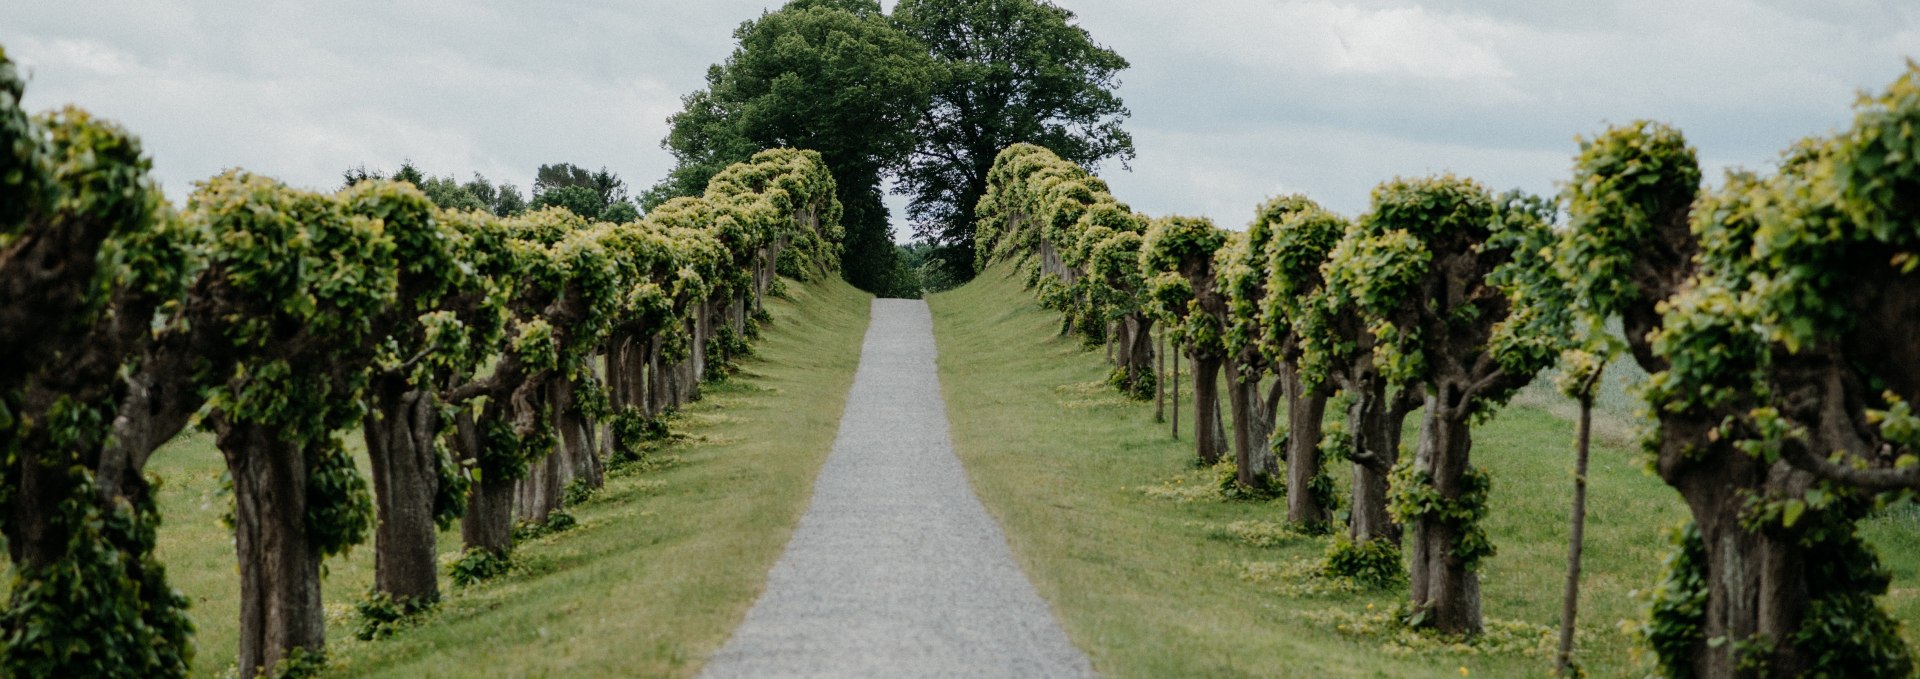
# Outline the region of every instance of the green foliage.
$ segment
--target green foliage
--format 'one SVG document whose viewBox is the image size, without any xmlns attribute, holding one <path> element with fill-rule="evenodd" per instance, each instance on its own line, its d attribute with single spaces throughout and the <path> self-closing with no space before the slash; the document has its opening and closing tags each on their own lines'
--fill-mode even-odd
<svg viewBox="0 0 1920 679">
<path fill-rule="evenodd" d="M 1483 469 L 1471 469 L 1463 473 L 1459 482 L 1461 488 L 1457 498 L 1445 498 L 1433 484 L 1432 473 L 1417 469 L 1411 460 L 1404 460 L 1395 466 L 1389 477 L 1388 509 L 1400 524 L 1409 525 L 1423 519 L 1430 519 L 1450 525 L 1457 532 L 1451 552 L 1469 569 L 1475 569 L 1486 558 L 1493 556 L 1497 551 L 1481 524 L 1487 513 L 1487 499 L 1491 485 L 1491 476 Z"/>
<path fill-rule="evenodd" d="M 367 484 L 339 439 L 331 438 L 320 444 L 308 455 L 306 530 L 313 543 L 323 556 L 329 556 L 343 551 L 363 541 L 372 527 L 373 517 L 372 497 Z"/>
<path fill-rule="evenodd" d="M 1650 379 L 1646 397 L 1660 419 L 1654 442 L 1662 469 L 1710 470 L 1755 456 L 1767 471 L 1743 485 L 1750 500 L 1738 525 L 1764 543 L 1795 542 L 1804 560 L 1808 608 L 1789 638 L 1708 640 L 1709 644 L 1733 643 L 1743 660 L 1788 650 L 1816 664 L 1811 673 L 1836 676 L 1903 676 L 1913 672 L 1911 655 L 1878 602 L 1889 577 L 1853 532 L 1870 507 L 1912 492 L 1913 437 L 1905 402 L 1920 395 L 1909 374 L 1914 360 L 1901 340 L 1916 331 L 1906 301 L 1915 294 L 1916 209 L 1910 196 L 1920 189 L 1920 160 L 1912 151 L 1920 118 L 1920 63 L 1913 65 L 1883 93 L 1861 98 L 1852 127 L 1833 136 L 1803 141 L 1788 151 L 1774 174 L 1731 173 L 1720 189 L 1691 202 L 1692 256 L 1687 287 L 1655 307 L 1663 322 L 1647 343 L 1654 359 L 1666 365 Z M 1651 185 L 1656 175 L 1638 179 L 1615 161 L 1635 149 L 1656 149 L 1678 161 L 1641 164 L 1661 169 L 1691 158 L 1677 136 L 1637 127 L 1613 131 L 1581 156 L 1591 175 L 1585 185 L 1617 188 L 1576 195 L 1591 229 L 1603 237 L 1672 224 L 1645 207 L 1657 201 L 1617 186 Z M 1619 235 L 1606 243 L 1616 259 L 1648 248 Z M 1657 634 L 1647 634 L 1667 666 L 1683 664 L 1685 649 L 1664 649 Z M 1604 301 L 1627 294 L 1604 286 L 1591 294 Z M 1677 179 L 1661 204 L 1679 203 Z M 1786 474 L 1812 473 L 1816 482 L 1793 481 Z"/>
<path fill-rule="evenodd" d="M 1356 543 L 1345 535 L 1337 535 L 1330 544 L 1322 562 L 1321 571 L 1326 577 L 1349 578 L 1374 588 L 1390 588 L 1406 582 L 1406 572 L 1403 566 L 1401 552 L 1397 541 L 1382 538 Z"/>
<path fill-rule="evenodd" d="M 1153 399 L 1155 395 L 1156 377 L 1153 372 L 1145 372 L 1130 376 L 1126 366 L 1113 368 L 1109 373 L 1107 380 L 1108 385 L 1113 387 L 1129 398 L 1138 401 L 1148 401 Z"/>
<path fill-rule="evenodd" d="M 534 539 L 568 530 L 578 525 L 571 513 L 561 510 L 552 510 L 544 521 L 536 521 L 530 520 L 518 522 L 513 528 L 512 534 L 515 541 L 520 542 Z"/>
<path fill-rule="evenodd" d="M 563 506 L 576 506 L 590 500 L 601 490 L 596 487 L 587 479 L 581 478 L 569 482 L 564 488 L 562 502 Z"/>
<path fill-rule="evenodd" d="M 354 628 L 355 637 L 364 641 L 386 638 L 417 621 L 420 617 L 436 608 L 439 602 L 438 597 L 396 597 L 387 593 L 373 590 L 365 598 L 355 603 L 357 618 Z"/>
<path fill-rule="evenodd" d="M 1067 162 L 1093 168 L 1106 158 L 1118 158 L 1124 163 L 1134 157 L 1131 135 L 1120 126 L 1129 113 L 1117 95 L 1117 74 L 1129 65 L 1119 54 L 1097 44 L 1085 30 L 1075 25 L 1073 13 L 1050 3 L 1033 0 L 993 0 L 963 3 L 906 0 L 894 8 L 893 21 L 926 47 L 934 61 L 931 104 L 916 126 L 917 149 L 899 172 L 917 235 L 936 248 L 932 254 L 944 274 L 961 283 L 972 278 L 976 270 L 975 208 L 989 185 L 991 161 L 1002 149 L 1020 142 L 1047 148 Z"/>
<path fill-rule="evenodd" d="M 1231 461 L 1225 461 L 1210 468 L 1213 477 L 1214 489 L 1220 499 L 1229 501 L 1268 502 L 1285 496 L 1287 490 L 1283 479 L 1262 475 L 1256 477 L 1257 482 L 1250 486 L 1239 482 L 1237 469 Z"/>
<path fill-rule="evenodd" d="M 0 654 L 0 673 L 9 676 L 76 676 L 125 677 L 185 676 L 193 657 L 193 625 L 186 613 L 189 601 L 166 582 L 165 569 L 153 555 L 159 516 L 148 495 L 103 508 L 92 500 L 95 491 L 90 473 L 74 468 L 76 491 L 59 504 L 53 527 L 69 536 L 64 559 L 39 568 L 16 564 L 10 580 L 11 595 L 5 610 L 0 612 L 0 628 L 7 630 L 4 654 Z"/>
<path fill-rule="evenodd" d="M 1673 531 L 1670 538 L 1671 550 L 1663 561 L 1662 573 L 1656 586 L 1644 594 L 1647 611 L 1643 622 L 1622 624 L 1634 637 L 1654 652 L 1664 675 L 1672 679 L 1692 678 L 1691 649 L 1705 641 L 1704 628 L 1708 595 L 1706 552 L 1698 529 L 1691 521 Z"/>
<path fill-rule="evenodd" d="M 327 667 L 327 659 L 324 651 L 318 651 L 302 647 L 295 647 L 279 662 L 261 674 L 268 679 L 306 679 L 319 676 L 325 672 Z"/>
<path fill-rule="evenodd" d="M 1573 176 L 1566 189 L 1570 227 L 1554 255 L 1562 277 L 1570 283 L 1574 307 L 1590 318 L 1603 320 L 1624 310 L 1627 305 L 1654 302 L 1635 283 L 1632 267 L 1647 255 L 1647 244 L 1661 237 L 1661 229 L 1685 220 L 1701 181 L 1696 153 L 1677 129 L 1655 122 L 1638 121 L 1614 128 L 1594 139 L 1581 139 Z"/>
<path fill-rule="evenodd" d="M 1910 677 L 1915 669 L 1911 651 L 1902 636 L 1900 623 L 1891 618 L 1877 600 L 1887 592 L 1892 576 L 1877 554 L 1855 533 L 1856 516 L 1840 511 L 1825 513 L 1822 526 L 1812 532 L 1813 571 L 1808 575 L 1811 602 L 1790 642 L 1812 655 L 1811 676 L 1861 677 Z"/>
<path fill-rule="evenodd" d="M 664 143 L 677 162 L 667 178 L 647 191 L 641 202 L 650 214 L 676 197 L 700 196 L 708 181 L 729 164 L 746 161 L 756 152 L 786 145 L 816 150 L 837 179 L 836 196 L 845 209 L 840 221 L 847 227 L 839 265 L 847 279 L 865 290 L 883 290 L 895 272 L 895 255 L 879 181 L 882 173 L 903 161 L 914 147 L 913 127 L 925 105 L 936 72 L 924 48 L 881 15 L 877 6 L 794 1 L 743 25 L 735 32 L 736 48 L 726 62 L 709 69 L 706 88 L 684 97 L 684 109 L 670 118 L 671 130 Z"/>
<path fill-rule="evenodd" d="M 591 219 L 598 218 L 607 206 L 601 202 L 600 196 L 588 187 L 570 185 L 557 187 L 536 195 L 529 207 L 534 210 L 555 207 L 566 209 L 577 215 Z"/>
<path fill-rule="evenodd" d="M 466 587 L 506 574 L 511 568 L 512 563 L 511 554 L 506 552 L 499 553 L 479 547 L 473 547 L 464 551 L 460 557 L 449 566 L 448 573 L 455 586 Z"/>
</svg>

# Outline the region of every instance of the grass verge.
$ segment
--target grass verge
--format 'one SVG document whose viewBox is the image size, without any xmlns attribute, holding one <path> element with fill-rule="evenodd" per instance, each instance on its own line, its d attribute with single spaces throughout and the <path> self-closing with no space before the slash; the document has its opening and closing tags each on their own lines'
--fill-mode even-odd
<svg viewBox="0 0 1920 679">
<path fill-rule="evenodd" d="M 831 282 L 787 285 L 793 299 L 768 301 L 773 319 L 738 376 L 705 389 L 705 399 L 686 409 L 673 426 L 678 437 L 641 463 L 614 475 L 593 499 L 570 510 L 580 524 L 571 530 L 535 539 L 516 548 L 514 569 L 503 577 L 462 590 L 442 577 L 447 596 L 437 611 L 391 638 L 366 643 L 353 638 L 353 603 L 364 597 L 374 578 L 371 543 L 325 563 L 330 675 L 413 677 L 528 676 L 689 676 L 723 643 L 752 603 L 810 498 L 812 481 L 828 454 L 857 364 L 871 297 L 835 278 Z M 231 532 L 217 523 L 229 500 L 220 491 L 223 466 L 209 434 L 192 434 L 158 451 L 148 469 L 162 479 L 159 553 L 175 586 L 189 596 L 197 629 L 195 676 L 220 676 L 233 671 L 239 602 Z M 439 536 L 443 566 L 458 554 L 458 527 Z M 364 448 L 355 434 L 348 439 L 357 453 Z"/>
<path fill-rule="evenodd" d="M 1474 460 L 1491 471 L 1493 484 L 1487 528 L 1499 551 L 1483 568 L 1483 604 L 1492 643 L 1460 647 L 1391 631 L 1385 612 L 1406 598 L 1405 588 L 1363 589 L 1319 581 L 1305 574 L 1329 542 L 1278 531 L 1285 503 L 1228 502 L 1191 488 L 1211 482 L 1211 473 L 1193 468 L 1192 439 L 1170 440 L 1166 426 L 1153 422 L 1153 405 L 1128 402 L 1102 384 L 1107 370 L 1099 353 L 1057 336 L 1059 324 L 1003 266 L 990 269 L 963 288 L 930 297 L 940 356 L 940 373 L 956 446 L 978 494 L 1003 527 L 1022 567 L 1100 672 L 1113 677 L 1210 676 L 1316 677 L 1547 676 L 1564 578 L 1573 425 L 1540 405 L 1516 404 L 1476 430 Z M 1625 437 L 1605 437 L 1594 450 L 1578 656 L 1593 677 L 1640 676 L 1650 670 L 1650 657 L 1638 657 L 1618 623 L 1640 617 L 1632 591 L 1651 587 L 1666 549 L 1666 531 L 1686 514 L 1677 494 L 1645 471 Z M 1920 551 L 1920 513 L 1904 509 L 1863 525 L 1897 575 L 1887 605 L 1901 621 L 1920 618 L 1913 588 Z M 1337 464 L 1336 483 L 1345 493 L 1348 470 Z"/>
</svg>

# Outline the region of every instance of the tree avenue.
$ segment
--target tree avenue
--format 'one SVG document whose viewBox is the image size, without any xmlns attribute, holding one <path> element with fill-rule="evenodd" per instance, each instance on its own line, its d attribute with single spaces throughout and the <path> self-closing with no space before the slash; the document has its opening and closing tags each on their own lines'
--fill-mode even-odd
<svg viewBox="0 0 1920 679">
<path fill-rule="evenodd" d="M 155 449 L 195 423 L 213 432 L 232 481 L 231 509 L 241 595 L 238 664 L 242 675 L 309 675 L 325 663 L 322 559 L 374 536 L 375 590 L 361 607 L 363 637 L 390 633 L 398 619 L 428 610 L 439 598 L 436 529 L 464 516 L 469 553 L 452 570 L 459 583 L 497 574 L 510 556 L 516 518 L 556 529 L 570 490 L 599 485 L 605 465 L 633 458 L 670 411 L 697 397 L 700 380 L 723 378 L 747 351 L 779 275 L 817 276 L 834 270 L 841 233 L 834 181 L 816 152 L 770 149 L 718 173 L 702 196 L 678 199 L 648 218 L 619 223 L 589 220 L 557 207 L 504 218 L 487 211 L 442 210 L 411 184 L 367 177 L 331 195 L 298 190 L 237 169 L 199 183 L 184 212 L 173 212 L 148 178 L 150 163 L 131 134 L 74 108 L 30 118 L 18 106 L 23 85 L 0 51 L 0 195 L 0 314 L 8 360 L 0 366 L 0 448 L 7 456 L 0 491 L 13 577 L 1 623 L 0 666 L 8 676 L 183 676 L 193 658 L 187 601 L 170 587 L 153 550 L 158 515 L 143 468 Z M 374 483 L 361 479 L 342 435 L 354 427 L 364 432 Z"/>
<path fill-rule="evenodd" d="M 1920 423 L 1909 404 L 1920 395 L 1909 339 L 1920 332 L 1915 194 L 1920 196 L 1920 66 L 1912 66 L 1892 87 L 1859 103 L 1851 128 L 1793 146 L 1773 174 L 1733 172 L 1718 191 L 1704 192 L 1693 150 L 1671 127 L 1639 121 L 1583 141 L 1564 200 L 1567 225 L 1554 228 L 1559 202 L 1515 193 L 1496 196 L 1474 181 L 1448 176 L 1394 180 L 1376 187 L 1369 212 L 1350 222 L 1295 196 L 1264 204 L 1248 231 L 1229 234 L 1198 218 L 1156 218 L 1139 238 L 1134 272 L 1109 257 L 1092 277 L 1080 256 L 1082 238 L 1110 239 L 1106 205 L 1118 205 L 1097 177 L 1037 146 L 1012 145 L 1000 153 L 979 206 L 979 268 L 1003 259 L 1017 265 L 1044 305 L 1066 315 L 1061 329 L 1098 342 L 1130 303 L 1167 327 L 1175 349 L 1191 356 L 1198 459 L 1209 465 L 1226 451 L 1216 386 L 1225 368 L 1236 435 L 1236 484 L 1258 480 L 1262 391 L 1251 388 L 1270 370 L 1288 403 L 1285 453 L 1292 471 L 1304 451 L 1330 446 L 1355 465 L 1346 536 L 1334 541 L 1324 569 L 1398 572 L 1402 526 L 1412 529 L 1405 624 L 1473 637 L 1482 627 L 1476 568 L 1495 552 L 1480 523 L 1494 479 L 1471 464 L 1472 429 L 1545 369 L 1560 366 L 1562 389 L 1580 403 L 1577 469 L 1584 469 L 1594 388 L 1617 346 L 1651 374 L 1644 394 L 1656 423 L 1645 439 L 1651 467 L 1681 494 L 1691 512 L 1635 632 L 1669 677 L 1908 676 L 1914 663 L 1895 622 L 1878 604 L 1892 577 L 1855 529 L 1861 519 L 1920 490 Z M 1578 478 L 1559 671 L 1570 672 L 1586 482 Z M 1296 398 L 1335 389 L 1346 402 L 1346 437 L 1319 437 L 1317 410 Z M 1402 452 L 1401 421 L 1418 410 L 1422 425 L 1410 459 Z M 1301 522 L 1299 494 L 1321 495 L 1290 472 L 1288 517 Z"/>
<path fill-rule="evenodd" d="M 1073 24 L 1074 14 L 1043 0 L 970 0 L 966 2 L 901 2 L 889 17 L 875 0 L 794 0 L 739 26 L 734 53 L 708 71 L 707 87 L 686 96 L 663 143 L 677 161 L 670 175 L 644 193 L 641 203 L 650 210 L 675 197 L 697 195 L 717 171 L 762 149 L 786 146 L 818 149 L 837 179 L 848 232 L 842 269 L 850 283 L 883 295 L 918 295 L 917 273 L 898 260 L 881 180 L 897 179 L 896 191 L 911 196 L 908 215 L 933 252 L 942 279 L 965 282 L 974 271 L 974 206 L 987 189 L 988 175 L 1000 150 L 1014 143 L 1038 143 L 1080 164 L 1133 156 L 1131 137 L 1119 126 L 1129 113 L 1114 93 L 1126 61 Z"/>
</svg>

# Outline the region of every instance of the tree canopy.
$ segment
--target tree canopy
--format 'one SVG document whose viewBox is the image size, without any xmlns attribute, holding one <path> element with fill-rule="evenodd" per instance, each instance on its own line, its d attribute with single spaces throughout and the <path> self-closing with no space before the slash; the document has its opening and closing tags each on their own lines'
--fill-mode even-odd
<svg viewBox="0 0 1920 679">
<path fill-rule="evenodd" d="M 938 257 L 960 281 L 974 275 L 975 206 L 987 190 L 989 172 L 999 151 L 1015 143 L 1031 143 L 1047 148 L 1063 159 L 1095 171 L 1102 160 L 1118 157 L 1124 162 L 1135 157 L 1131 136 L 1120 125 L 1129 113 L 1116 93 L 1118 73 L 1129 63 L 1114 51 L 1095 43 L 1088 31 L 1073 24 L 1075 14 L 1044 0 L 977 0 L 970 2 L 902 0 L 894 12 L 895 23 L 925 46 L 938 68 L 929 105 L 913 129 L 919 141 L 901 173 L 899 191 L 911 197 L 908 212 L 918 236 L 940 245 Z"/>
<path fill-rule="evenodd" d="M 925 106 L 935 72 L 923 47 L 888 21 L 873 0 L 797 0 L 740 26 L 734 33 L 738 45 L 726 61 L 709 69 L 706 88 L 685 96 L 683 110 L 668 119 L 672 129 L 663 144 L 676 158 L 676 167 L 642 197 L 649 211 L 675 197 L 700 195 L 708 180 L 722 168 L 767 148 L 792 147 L 818 150 L 837 180 L 847 234 L 842 264 L 846 279 L 863 288 L 884 293 L 894 280 L 895 252 L 880 186 L 882 176 L 905 161 L 914 148 L 914 125 Z"/>
</svg>

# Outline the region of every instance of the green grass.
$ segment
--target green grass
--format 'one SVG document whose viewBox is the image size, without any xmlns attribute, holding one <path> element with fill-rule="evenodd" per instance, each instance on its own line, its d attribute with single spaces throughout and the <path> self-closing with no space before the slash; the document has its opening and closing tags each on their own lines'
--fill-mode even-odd
<svg viewBox="0 0 1920 679">
<path fill-rule="evenodd" d="M 1206 473 L 1192 469 L 1192 439 L 1170 440 L 1166 425 L 1153 422 L 1154 405 L 1126 402 L 1101 384 L 1107 372 L 1101 354 L 1057 335 L 1057 315 L 1038 308 L 1005 267 L 996 267 L 965 287 L 930 298 L 940 353 L 940 373 L 956 446 L 980 496 L 1005 529 L 1016 556 L 1077 643 L 1104 675 L 1119 677 L 1208 676 L 1354 677 L 1537 676 L 1549 674 L 1551 643 L 1538 635 L 1558 624 L 1572 475 L 1572 424 L 1537 392 L 1476 430 L 1474 459 L 1494 476 L 1488 529 L 1500 552 L 1483 566 L 1484 613 L 1489 619 L 1518 622 L 1502 636 L 1535 650 L 1452 651 L 1441 648 L 1389 649 L 1384 637 L 1341 633 L 1335 624 L 1377 629 L 1385 610 L 1405 600 L 1405 588 L 1355 593 L 1320 593 L 1285 575 L 1289 561 L 1319 559 L 1326 538 L 1282 539 L 1280 546 L 1258 547 L 1233 537 L 1235 521 L 1281 522 L 1285 504 L 1151 499 L 1142 487 L 1183 488 L 1207 482 Z M 1595 677 L 1638 676 L 1649 670 L 1617 625 L 1640 614 L 1631 592 L 1652 585 L 1665 550 L 1667 530 L 1686 514 L 1677 494 L 1644 471 L 1627 435 L 1602 436 L 1594 451 L 1578 657 Z M 1864 530 L 1896 572 L 1896 588 L 1886 603 L 1902 621 L 1920 618 L 1912 587 L 1920 554 L 1920 512 L 1906 509 L 1866 522 Z M 1632 431 L 1631 422 L 1613 421 L 1597 429 L 1603 434 Z M 1347 470 L 1340 464 L 1335 478 L 1345 494 Z"/>
<path fill-rule="evenodd" d="M 449 595 L 436 613 L 389 639 L 365 643 L 352 637 L 352 603 L 363 597 L 374 577 L 372 544 L 327 561 L 325 582 L 331 674 L 350 676 L 684 676 L 692 673 L 724 642 L 752 602 L 810 498 L 812 481 L 829 452 L 855 368 L 868 317 L 869 297 L 836 279 L 822 284 L 788 284 L 793 300 L 771 300 L 772 320 L 740 375 L 708 388 L 704 400 L 686 409 L 673 428 L 686 437 L 654 453 L 654 462 L 611 477 L 601 494 L 573 511 L 580 526 L 518 546 L 516 568 L 505 577 L 461 591 L 442 578 Z M 223 466 L 208 434 L 192 434 L 158 451 L 148 469 L 163 480 L 159 553 L 175 585 L 190 597 L 197 630 L 196 676 L 219 676 L 234 667 L 238 590 L 231 533 L 216 521 L 228 502 L 219 492 Z M 439 544 L 443 565 L 461 547 L 457 529 L 441 534 Z M 348 437 L 356 452 L 363 449 L 356 435 Z"/>
</svg>

